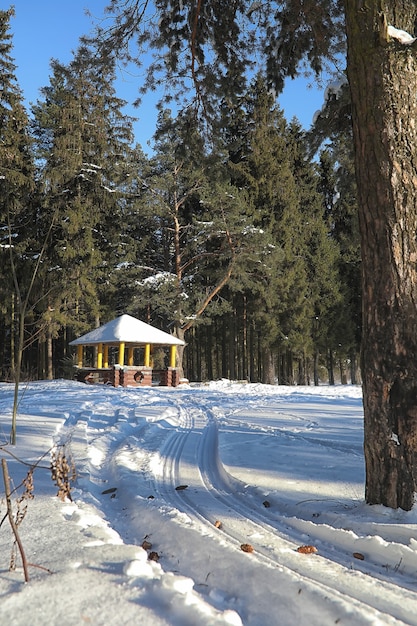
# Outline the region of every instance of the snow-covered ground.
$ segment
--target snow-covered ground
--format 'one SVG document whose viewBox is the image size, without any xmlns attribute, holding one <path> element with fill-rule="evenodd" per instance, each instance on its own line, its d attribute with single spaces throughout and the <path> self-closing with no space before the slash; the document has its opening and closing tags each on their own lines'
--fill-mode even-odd
<svg viewBox="0 0 417 626">
<path fill-rule="evenodd" d="M 30 581 L 25 584 L 19 555 L 15 571 L 8 571 L 13 540 L 7 518 L 2 475 L 0 485 L 0 623 L 22 626 L 123 625 L 176 626 L 219 625 L 272 626 L 382 625 L 417 624 L 417 513 L 366 506 L 363 501 L 362 406 L 360 388 L 351 386 L 288 387 L 222 382 L 176 388 L 118 389 L 66 381 L 36 382 L 21 389 L 16 447 L 8 445 L 13 386 L 0 383 L 0 452 L 17 487 L 29 469 L 16 459 L 32 465 L 43 457 L 34 473 L 35 495 L 19 528 L 29 567 Z M 50 449 L 54 444 L 65 445 L 76 466 L 77 477 L 72 490 L 72 502 L 59 500 L 49 471 Z M 297 551 L 303 545 L 317 550 L 307 554 Z M 15 508 L 19 490 L 12 499 Z"/>
</svg>

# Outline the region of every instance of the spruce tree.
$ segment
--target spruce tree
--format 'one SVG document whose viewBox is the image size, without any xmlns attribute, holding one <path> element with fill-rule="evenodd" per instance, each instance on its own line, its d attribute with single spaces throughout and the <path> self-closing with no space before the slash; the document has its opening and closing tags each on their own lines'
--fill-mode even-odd
<svg viewBox="0 0 417 626">
<path fill-rule="evenodd" d="M 87 45 L 81 45 L 71 62 L 66 66 L 54 60 L 50 85 L 42 89 L 43 99 L 33 107 L 34 120 L 33 131 L 38 143 L 38 157 L 45 196 L 43 219 L 48 223 L 54 215 L 55 224 L 52 243 L 48 250 L 49 265 L 55 271 L 45 278 L 45 290 L 50 295 L 44 313 L 49 323 L 49 334 L 55 336 L 63 327 L 69 327 L 74 332 L 79 332 L 98 322 L 102 312 L 102 302 L 106 302 L 108 279 L 116 264 L 130 257 L 120 238 L 124 228 L 124 211 L 129 210 L 125 200 L 130 196 L 130 175 L 132 171 L 132 119 L 122 113 L 123 101 L 116 97 L 114 89 L 115 72 L 113 63 L 101 59 Z"/>
<path fill-rule="evenodd" d="M 254 327 L 262 327 L 263 382 L 275 382 L 274 353 L 279 352 L 281 366 L 278 377 L 281 382 L 293 382 L 293 370 L 287 366 L 296 358 L 300 365 L 302 383 L 307 380 L 306 359 L 312 351 L 312 334 L 313 320 L 319 319 L 324 329 L 328 327 L 325 314 L 337 299 L 338 289 L 335 270 L 335 260 L 337 251 L 329 239 L 323 215 L 321 199 L 317 189 L 318 178 L 314 166 L 309 160 L 304 135 L 295 121 L 289 128 L 267 87 L 264 79 L 260 74 L 253 82 L 247 96 L 238 110 L 233 110 L 226 122 L 225 140 L 230 153 L 229 166 L 233 182 L 245 188 L 251 208 L 252 225 L 265 229 L 272 244 L 267 262 L 245 278 L 248 307 Z"/>
<path fill-rule="evenodd" d="M 320 155 L 319 170 L 321 179 L 320 188 L 324 203 L 326 219 L 329 227 L 329 231 L 339 250 L 338 272 L 342 295 L 342 300 L 336 307 L 334 315 L 333 332 L 334 342 L 341 346 L 343 356 L 349 360 L 351 372 L 351 379 L 353 383 L 358 382 L 358 358 L 361 340 L 361 263 L 359 229 L 357 214 L 357 198 L 352 149 L 349 135 L 340 134 L 329 147 L 322 151 Z"/>
<path fill-rule="evenodd" d="M 10 308 L 12 297 L 17 298 L 16 287 L 13 283 L 10 262 L 11 257 L 18 273 L 20 288 L 24 293 L 24 280 L 31 275 L 31 250 L 36 249 L 36 233 L 34 225 L 33 203 L 34 183 L 34 170 L 30 136 L 28 130 L 28 118 L 23 103 L 23 97 L 15 75 L 16 66 L 12 57 L 12 35 L 10 31 L 10 20 L 15 13 L 11 9 L 7 11 L 0 11 L 0 181 L 0 237 L 2 261 L 0 271 L 2 275 L 1 285 L 3 314 L 7 314 L 7 324 L 11 325 Z M 24 249 L 27 253 L 24 260 L 21 255 Z"/>
<path fill-rule="evenodd" d="M 42 244 L 37 241 L 35 225 L 36 221 L 36 210 L 34 188 L 34 171 L 28 127 L 28 121 L 21 92 L 18 86 L 14 72 L 16 68 L 11 55 L 12 49 L 12 37 L 9 31 L 13 10 L 0 11 L 0 178 L 0 206 L 2 273 L 3 328 L 9 327 L 10 349 L 9 356 L 15 384 L 10 443 L 16 444 L 16 425 L 19 385 L 21 377 L 22 362 L 26 339 L 25 327 L 34 297 L 38 297 L 34 289 L 42 253 Z M 6 331 L 2 337 L 5 345 Z M 4 349 L 3 358 L 7 355 Z"/>
<path fill-rule="evenodd" d="M 308 332 L 309 338 L 305 345 L 304 350 L 311 344 L 310 336 L 313 340 L 313 349 L 316 359 L 319 352 L 327 352 L 339 349 L 338 342 L 334 341 L 332 330 L 337 309 L 341 301 L 341 284 L 338 270 L 339 264 L 339 248 L 330 235 L 331 232 L 327 221 L 320 192 L 320 180 L 315 163 L 310 160 L 306 138 L 306 134 L 295 120 L 290 126 L 289 133 L 290 140 L 289 149 L 302 219 L 302 237 L 305 248 L 303 255 L 308 283 L 306 300 L 309 304 L 306 310 L 304 333 Z"/>
<path fill-rule="evenodd" d="M 273 99 L 267 90 L 263 77 L 259 74 L 252 83 L 248 91 L 236 107 L 227 107 L 225 102 L 222 109 L 224 130 L 223 137 L 229 155 L 228 168 L 232 183 L 244 189 L 247 199 L 247 217 L 253 228 L 264 233 L 264 263 L 259 263 L 241 272 L 239 281 L 231 284 L 236 293 L 241 293 L 246 307 L 251 332 L 257 334 L 262 327 L 259 348 L 256 357 L 259 362 L 258 367 L 250 366 L 251 376 L 261 375 L 263 382 L 275 382 L 275 373 L 271 353 L 279 338 L 283 336 L 277 313 L 276 302 L 282 296 L 278 283 L 281 279 L 281 264 L 283 260 L 282 242 L 277 239 L 277 229 L 285 206 L 291 202 L 292 176 L 286 158 L 286 123 L 281 110 L 274 105 Z"/>
</svg>

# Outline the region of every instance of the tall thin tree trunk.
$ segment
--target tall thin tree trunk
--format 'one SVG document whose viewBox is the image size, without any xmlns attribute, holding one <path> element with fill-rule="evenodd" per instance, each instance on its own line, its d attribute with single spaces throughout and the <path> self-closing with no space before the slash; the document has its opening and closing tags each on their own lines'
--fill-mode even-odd
<svg viewBox="0 0 417 626">
<path fill-rule="evenodd" d="M 176 352 L 176 365 L 179 371 L 179 377 L 184 379 L 184 371 L 183 364 L 185 345 L 178 345 Z M 176 337 L 181 340 L 185 342 L 185 334 L 182 328 L 179 325 L 176 331 Z"/>
<path fill-rule="evenodd" d="M 228 358 L 229 378 L 233 380 L 236 379 L 235 356 L 235 326 L 236 328 L 235 319 L 235 311 L 231 319 L 231 323 L 229 327 L 228 340 Z"/>
<path fill-rule="evenodd" d="M 334 371 L 334 364 L 333 351 L 330 349 L 328 349 L 328 361 L 327 359 L 328 367 L 328 373 L 329 385 L 333 385 L 335 384 Z"/>
<path fill-rule="evenodd" d="M 347 383 L 347 379 L 346 368 L 344 360 L 341 357 L 339 360 L 340 378 L 340 380 L 341 384 L 346 385 Z"/>
<path fill-rule="evenodd" d="M 286 353 L 286 384 L 291 385 L 295 384 L 294 383 L 294 371 L 293 354 L 291 350 L 287 350 Z"/>
<path fill-rule="evenodd" d="M 196 380 L 202 381 L 202 348 L 200 335 L 196 330 L 195 334 L 196 338 L 195 344 L 196 362 L 196 373 L 197 377 Z"/>
<path fill-rule="evenodd" d="M 207 380 L 213 380 L 213 338 L 212 325 L 210 324 L 206 331 L 206 360 Z"/>
<path fill-rule="evenodd" d="M 223 351 L 221 342 L 217 339 L 216 346 L 216 376 L 218 379 L 221 375 L 221 360 Z M 216 321 L 215 328 L 215 337 L 219 339 L 219 326 L 223 327 L 221 323 Z"/>
<path fill-rule="evenodd" d="M 264 384 L 275 385 L 275 367 L 273 355 L 272 350 L 268 347 L 263 350 L 263 377 L 262 381 Z"/>
<path fill-rule="evenodd" d="M 352 350 L 350 354 L 350 365 L 351 385 L 355 385 L 359 384 L 358 365 L 358 361 L 356 353 Z"/>
<path fill-rule="evenodd" d="M 299 385 L 305 385 L 307 384 L 306 363 L 306 358 L 304 350 L 302 354 L 298 359 L 298 381 L 297 381 Z"/>
<path fill-rule="evenodd" d="M 261 381 L 262 379 L 262 360 L 261 339 L 261 332 L 259 329 L 257 332 L 257 362 L 258 366 L 257 377 L 257 381 Z"/>
<path fill-rule="evenodd" d="M 313 371 L 314 385 L 317 386 L 319 385 L 319 354 L 316 350 L 313 356 Z"/>
<path fill-rule="evenodd" d="M 16 355 L 15 338 L 16 334 L 15 323 L 16 325 L 15 316 L 15 294 L 13 293 L 11 297 L 11 306 L 10 329 L 10 353 L 11 371 L 14 379 L 16 368 Z"/>
<path fill-rule="evenodd" d="M 53 377 L 53 352 L 52 335 L 49 329 L 47 331 L 46 348 L 47 346 L 47 379 L 52 381 Z"/>
<path fill-rule="evenodd" d="M 222 378 L 228 378 L 228 371 L 227 348 L 227 322 L 225 318 L 222 321 L 222 375 L 221 373 Z"/>
<path fill-rule="evenodd" d="M 255 337 L 256 331 L 252 325 L 250 326 L 249 335 L 249 381 L 254 383 L 256 379 L 255 376 L 255 370 L 256 372 L 255 363 L 256 358 L 255 355 Z"/>
<path fill-rule="evenodd" d="M 242 337 L 242 378 L 249 379 L 248 354 L 248 320 L 247 303 L 247 299 L 245 295 L 243 298 L 243 316 L 242 322 L 243 326 Z"/>
</svg>

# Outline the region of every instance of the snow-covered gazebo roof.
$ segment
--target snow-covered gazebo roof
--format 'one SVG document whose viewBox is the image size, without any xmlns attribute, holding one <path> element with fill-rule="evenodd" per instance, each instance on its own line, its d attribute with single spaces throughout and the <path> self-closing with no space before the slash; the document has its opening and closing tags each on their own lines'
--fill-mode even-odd
<svg viewBox="0 0 417 626">
<path fill-rule="evenodd" d="M 95 345 L 102 344 L 111 346 L 115 346 L 124 343 L 127 345 L 141 346 L 146 344 L 167 346 L 178 345 L 185 345 L 185 342 L 173 336 L 129 315 L 125 314 L 95 329 L 71 342 L 70 345 L 79 346 Z"/>
</svg>

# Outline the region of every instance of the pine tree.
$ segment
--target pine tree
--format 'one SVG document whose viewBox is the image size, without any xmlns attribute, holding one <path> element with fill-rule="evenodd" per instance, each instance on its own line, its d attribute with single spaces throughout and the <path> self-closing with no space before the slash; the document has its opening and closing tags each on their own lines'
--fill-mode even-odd
<svg viewBox="0 0 417 626">
<path fill-rule="evenodd" d="M 148 191 L 149 202 L 160 225 L 155 230 L 155 252 L 147 272 L 140 284 L 140 293 L 138 299 L 141 309 L 152 308 L 153 316 L 162 316 L 166 323 L 174 322 L 175 332 L 180 338 L 204 318 L 218 314 L 223 307 L 220 295 L 228 284 L 236 279 L 252 261 L 254 255 L 259 256 L 257 239 L 260 235 L 252 227 L 252 222 L 246 219 L 246 200 L 244 194 L 232 185 L 225 174 L 221 154 L 214 149 L 210 152 L 206 149 L 203 138 L 197 131 L 193 118 L 186 113 L 173 120 L 168 110 L 160 113 L 156 136 L 153 174 L 145 183 Z"/>
</svg>

